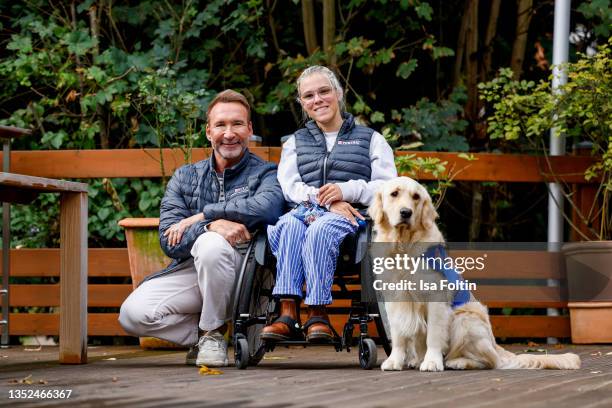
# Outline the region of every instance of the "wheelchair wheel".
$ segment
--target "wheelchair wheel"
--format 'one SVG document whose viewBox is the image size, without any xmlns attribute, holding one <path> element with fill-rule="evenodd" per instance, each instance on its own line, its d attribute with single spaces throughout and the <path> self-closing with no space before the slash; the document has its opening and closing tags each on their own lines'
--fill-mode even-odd
<svg viewBox="0 0 612 408">
<path fill-rule="evenodd" d="M 369 370 L 373 368 L 376 364 L 377 360 L 377 348 L 375 342 L 369 338 L 364 338 L 359 343 L 359 357 L 360 367 L 363 369 Z"/>
<path fill-rule="evenodd" d="M 239 369 L 244 369 L 247 367 L 250 358 L 249 353 L 249 346 L 247 341 L 244 337 L 240 337 L 236 339 L 234 349 L 235 366 Z"/>
<path fill-rule="evenodd" d="M 254 258 L 246 268 L 240 292 L 240 297 L 238 301 L 237 313 L 237 317 L 246 323 L 241 327 L 243 327 L 241 347 L 246 347 L 245 355 L 248 355 L 248 365 L 253 366 L 257 365 L 261 360 L 265 353 L 265 346 L 260 337 L 261 330 L 269 321 L 269 310 L 273 310 L 273 301 L 272 292 L 275 281 L 275 276 L 272 270 L 257 264 Z"/>
</svg>

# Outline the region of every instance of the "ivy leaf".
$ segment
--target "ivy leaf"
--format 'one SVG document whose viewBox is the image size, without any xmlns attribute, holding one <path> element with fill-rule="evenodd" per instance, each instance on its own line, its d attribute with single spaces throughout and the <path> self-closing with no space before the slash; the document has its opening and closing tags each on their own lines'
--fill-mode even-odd
<svg viewBox="0 0 612 408">
<path fill-rule="evenodd" d="M 78 30 L 68 33 L 64 38 L 64 42 L 68 47 L 68 51 L 77 55 L 84 55 L 98 43 L 87 33 L 83 30 Z"/>
<path fill-rule="evenodd" d="M 57 132 L 45 132 L 41 140 L 42 143 L 51 145 L 53 148 L 58 149 L 60 148 L 63 142 L 67 137 L 67 132 L 61 130 Z"/>
<path fill-rule="evenodd" d="M 428 21 L 431 21 L 433 12 L 433 10 L 430 4 L 426 2 L 424 2 L 415 6 L 415 9 L 416 13 L 419 17 L 424 19 Z"/>
<path fill-rule="evenodd" d="M 396 72 L 396 76 L 403 78 L 401 79 L 406 79 L 413 73 L 416 68 L 418 64 L 416 59 L 410 59 L 408 62 L 404 62 L 400 64 Z"/>
<path fill-rule="evenodd" d="M 383 113 L 379 111 L 375 111 L 377 112 L 372 113 L 370 117 L 371 122 L 374 123 L 381 123 L 385 121 L 385 118 Z"/>
<path fill-rule="evenodd" d="M 440 47 L 434 46 L 433 49 L 433 59 L 435 60 L 444 57 L 454 56 L 455 55 L 454 50 L 451 49 L 447 47 Z"/>
<path fill-rule="evenodd" d="M 101 83 L 106 77 L 106 72 L 101 69 L 100 67 L 96 66 L 91 66 L 87 71 L 87 78 L 95 80 L 97 83 Z"/>
<path fill-rule="evenodd" d="M 11 35 L 11 41 L 7 44 L 6 48 L 10 50 L 14 50 L 19 51 L 23 53 L 27 53 L 32 51 L 32 44 L 30 36 Z"/>
<path fill-rule="evenodd" d="M 106 220 L 111 213 L 111 211 L 109 208 L 105 207 L 98 209 L 97 215 L 101 221 L 102 221 Z"/>
</svg>

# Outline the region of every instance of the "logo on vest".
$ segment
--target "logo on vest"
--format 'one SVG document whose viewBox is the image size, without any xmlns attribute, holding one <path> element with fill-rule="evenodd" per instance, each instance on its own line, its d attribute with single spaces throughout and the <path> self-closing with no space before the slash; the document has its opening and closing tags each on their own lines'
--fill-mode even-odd
<svg viewBox="0 0 612 408">
<path fill-rule="evenodd" d="M 360 141 L 358 140 L 351 140 L 347 141 L 339 140 L 337 142 L 338 145 L 359 145 L 360 143 Z"/>
<path fill-rule="evenodd" d="M 249 191 L 249 189 L 248 185 L 246 185 L 244 186 L 235 188 L 229 195 L 231 197 L 232 197 L 238 194 L 244 193 Z"/>
</svg>

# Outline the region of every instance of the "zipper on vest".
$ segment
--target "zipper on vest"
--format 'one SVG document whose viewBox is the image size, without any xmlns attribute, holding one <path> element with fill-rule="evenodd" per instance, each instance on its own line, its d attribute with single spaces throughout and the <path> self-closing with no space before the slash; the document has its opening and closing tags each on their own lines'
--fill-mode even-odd
<svg viewBox="0 0 612 408">
<path fill-rule="evenodd" d="M 327 168 L 328 158 L 330 154 L 330 152 L 326 152 L 324 159 L 323 166 L 323 179 L 322 186 L 326 184 L 327 184 Z"/>
</svg>

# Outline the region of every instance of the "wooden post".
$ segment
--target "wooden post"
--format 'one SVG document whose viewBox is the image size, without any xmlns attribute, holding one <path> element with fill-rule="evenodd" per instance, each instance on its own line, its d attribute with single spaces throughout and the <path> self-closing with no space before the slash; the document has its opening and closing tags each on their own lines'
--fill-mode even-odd
<svg viewBox="0 0 612 408">
<path fill-rule="evenodd" d="M 60 364 L 83 364 L 87 362 L 87 230 L 88 202 L 87 193 L 62 193 L 60 205 L 60 325 Z"/>
</svg>

